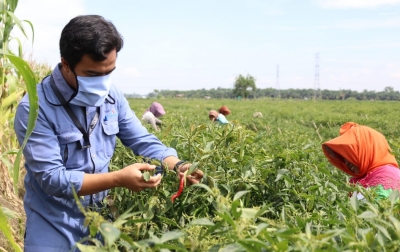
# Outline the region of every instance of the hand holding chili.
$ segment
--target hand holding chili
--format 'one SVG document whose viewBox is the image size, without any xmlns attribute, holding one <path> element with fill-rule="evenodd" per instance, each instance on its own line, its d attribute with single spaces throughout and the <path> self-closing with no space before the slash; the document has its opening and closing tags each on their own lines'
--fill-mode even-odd
<svg viewBox="0 0 400 252">
<path fill-rule="evenodd" d="M 180 181 L 179 189 L 178 192 L 171 197 L 171 201 L 174 202 L 174 200 L 182 194 L 185 182 L 185 176 L 181 176 Z"/>
</svg>

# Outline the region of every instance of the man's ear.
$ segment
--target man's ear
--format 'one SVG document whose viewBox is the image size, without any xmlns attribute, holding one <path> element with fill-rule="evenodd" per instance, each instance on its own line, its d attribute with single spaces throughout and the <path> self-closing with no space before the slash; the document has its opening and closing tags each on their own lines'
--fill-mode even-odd
<svg viewBox="0 0 400 252">
<path fill-rule="evenodd" d="M 62 67 L 64 70 L 68 72 L 71 71 L 71 70 L 67 61 L 62 57 L 61 56 L 61 61 Z"/>
</svg>

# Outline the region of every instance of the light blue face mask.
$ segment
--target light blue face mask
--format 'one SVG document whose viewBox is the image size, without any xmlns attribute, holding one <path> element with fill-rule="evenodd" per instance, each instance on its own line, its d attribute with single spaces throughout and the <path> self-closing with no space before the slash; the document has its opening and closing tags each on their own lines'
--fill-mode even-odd
<svg viewBox="0 0 400 252">
<path fill-rule="evenodd" d="M 104 101 L 108 95 L 111 85 L 111 74 L 107 74 L 109 75 L 97 76 L 89 77 L 77 76 L 78 88 L 78 92 L 76 96 L 69 102 L 75 105 L 87 107 L 88 106 L 95 107 L 99 107 Z"/>
</svg>

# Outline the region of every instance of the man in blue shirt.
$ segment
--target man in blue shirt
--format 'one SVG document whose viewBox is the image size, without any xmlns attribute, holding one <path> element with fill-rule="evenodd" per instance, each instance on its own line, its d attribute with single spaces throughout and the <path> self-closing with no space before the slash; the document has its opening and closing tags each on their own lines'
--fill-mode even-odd
<svg viewBox="0 0 400 252">
<path fill-rule="evenodd" d="M 136 154 L 162 161 L 171 169 L 176 168 L 181 175 L 191 164 L 184 164 L 178 159 L 176 151 L 163 145 L 160 140 L 146 130 L 129 106 L 121 91 L 111 84 L 111 75 L 115 69 L 117 54 L 123 46 L 123 39 L 112 23 L 97 15 L 88 15 L 75 17 L 63 29 L 60 40 L 61 63 L 55 67 L 51 75 L 37 85 L 39 100 L 39 112 L 37 122 L 24 150 L 26 174 L 24 183 L 26 189 L 24 204 L 27 218 L 24 248 L 26 252 L 61 251 L 68 251 L 82 238 L 88 236 L 88 230 L 84 226 L 84 217 L 77 207 L 73 197 L 73 187 L 80 197 L 84 207 L 99 203 L 107 194 L 107 190 L 116 187 L 125 187 L 136 192 L 159 185 L 162 175 L 153 176 L 149 181 L 144 181 L 141 171 L 155 169 L 153 165 L 137 163 L 113 172 L 108 171 L 109 162 L 113 154 L 117 137 Z M 15 118 L 15 129 L 20 145 L 26 133 L 29 107 L 28 97 L 26 95 L 19 104 Z M 198 183 L 204 174 L 199 170 L 188 177 L 188 183 Z"/>
</svg>

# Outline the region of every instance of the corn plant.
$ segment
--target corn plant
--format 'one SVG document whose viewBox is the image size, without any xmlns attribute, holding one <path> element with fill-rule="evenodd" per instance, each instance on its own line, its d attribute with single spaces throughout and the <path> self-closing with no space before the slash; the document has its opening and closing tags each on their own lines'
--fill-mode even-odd
<svg viewBox="0 0 400 252">
<path fill-rule="evenodd" d="M 23 148 L 28 138 L 34 127 L 38 112 L 38 101 L 36 89 L 36 83 L 37 79 L 26 61 L 22 57 L 22 45 L 19 39 L 12 36 L 12 30 L 16 27 L 22 32 L 23 36 L 27 37 L 23 23 L 28 24 L 32 30 L 33 35 L 33 26 L 28 20 L 20 21 L 14 14 L 18 4 L 18 0 L 2 0 L 0 3 L 0 111 L 1 115 L 0 124 L 0 172 L 2 179 L 1 185 L 2 189 L 8 197 L 18 193 L 18 189 L 20 176 L 20 162 Z M 28 128 L 23 144 L 19 150 L 13 128 L 13 120 L 17 103 L 22 97 L 28 91 L 30 106 Z M 1 229 L 15 250 L 20 250 L 10 234 L 9 227 L 7 219 L 1 214 Z M 14 40 L 18 44 L 16 53 L 11 50 L 10 42 Z"/>
<path fill-rule="evenodd" d="M 0 85 L 0 113 L 3 114 L 1 123 L 2 129 L 2 142 L 0 154 L 3 162 L 8 169 L 3 171 L 12 175 L 14 187 L 14 192 L 17 192 L 19 176 L 19 161 L 21 157 L 21 152 L 18 152 L 14 165 L 11 166 L 13 160 L 7 160 L 10 154 L 14 154 L 17 148 L 17 144 L 12 129 L 13 117 L 15 112 L 16 104 L 25 92 L 25 88 L 20 84 L 24 82 L 29 95 L 31 107 L 30 111 L 28 131 L 24 143 L 27 140 L 33 128 L 37 115 L 37 101 L 35 76 L 27 63 L 22 58 L 22 46 L 20 40 L 11 36 L 11 32 L 15 26 L 20 30 L 25 37 L 27 37 L 23 23 L 24 22 L 30 25 L 33 34 L 33 26 L 28 20 L 20 21 L 14 14 L 15 10 L 18 4 L 18 0 L 3 0 L 0 4 Z M 16 54 L 11 51 L 10 43 L 13 39 L 18 42 L 18 53 Z"/>
</svg>

